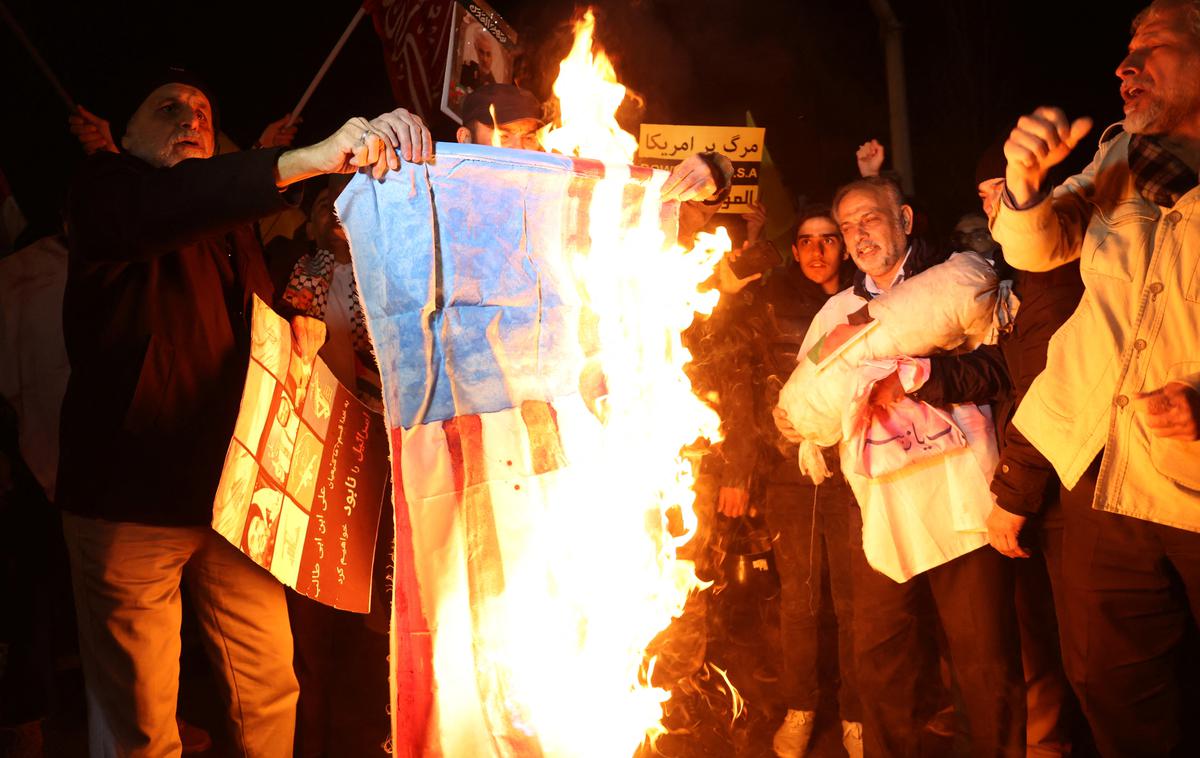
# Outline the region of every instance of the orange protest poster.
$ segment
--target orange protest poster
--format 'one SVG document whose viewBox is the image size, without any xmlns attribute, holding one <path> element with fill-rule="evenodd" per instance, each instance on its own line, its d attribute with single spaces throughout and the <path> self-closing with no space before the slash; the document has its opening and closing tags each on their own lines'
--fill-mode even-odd
<svg viewBox="0 0 1200 758">
<path fill-rule="evenodd" d="M 387 447 L 381 417 L 359 401 L 351 391 L 340 385 L 320 358 L 304 360 L 293 345 L 290 325 L 255 297 L 250 359 L 242 402 L 215 499 L 212 525 L 214 529 L 284 584 L 313 599 L 342 610 L 369 612 L 374 552 L 387 479 Z"/>
</svg>

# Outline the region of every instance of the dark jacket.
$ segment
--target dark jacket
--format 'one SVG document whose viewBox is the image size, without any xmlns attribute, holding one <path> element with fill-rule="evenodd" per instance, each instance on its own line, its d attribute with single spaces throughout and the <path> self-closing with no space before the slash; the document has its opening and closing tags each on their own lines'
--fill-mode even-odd
<svg viewBox="0 0 1200 758">
<path fill-rule="evenodd" d="M 812 483 L 799 472 L 796 447 L 781 439 L 770 414 L 778 400 L 779 392 L 796 367 L 798 352 L 813 318 L 830 296 L 805 276 L 798 265 L 790 264 L 772 271 L 761 283 L 752 284 L 736 295 L 723 297 L 713 319 L 722 344 L 728 345 L 714 364 L 725 391 L 720 411 L 725 439 L 721 446 L 722 482 L 728 486 L 744 486 L 756 491 L 763 485 Z M 841 478 L 835 450 L 830 449 L 828 464 L 836 477 Z M 848 283 L 850 277 L 848 265 L 842 282 Z"/>
<path fill-rule="evenodd" d="M 999 506 L 1012 513 L 1029 516 L 1038 514 L 1059 496 L 1059 482 L 1051 464 L 1011 423 L 1011 417 L 1035 378 L 1045 369 L 1050 339 L 1075 310 L 1084 292 L 1078 260 L 1047 272 L 1017 272 L 1014 289 L 1021 301 L 1012 332 L 1000 342 L 1012 381 L 1013 399 L 1005 426 L 1008 432 L 1002 439 L 1001 459 L 991 486 Z"/>
<path fill-rule="evenodd" d="M 1001 454 L 992 484 L 999 506 L 1012 513 L 1029 516 L 1035 515 L 1057 498 L 1058 481 L 1050 464 L 1011 423 L 1012 417 L 1032 382 L 1045 367 L 1049 340 L 1074 310 L 1084 292 L 1077 262 L 1046 272 L 1015 272 L 1014 291 L 1021 303 L 1011 331 L 1001 335 L 998 346 L 984 346 L 966 355 L 937 357 L 931 359 L 931 377 L 914 396 L 935 405 L 964 402 L 992 403 Z"/>
<path fill-rule="evenodd" d="M 798 464 L 798 448 L 781 437 L 775 427 L 771 413 L 778 401 L 780 391 L 797 366 L 799 351 L 813 319 L 830 296 L 804 275 L 799 265 L 790 265 L 773 273 L 757 291 L 753 318 L 749 321 L 757 333 L 752 343 L 758 354 L 754 367 L 757 402 L 755 408 L 756 424 L 745 431 L 757 435 L 758 455 L 756 474 L 767 484 L 811 484 L 811 480 L 800 472 Z M 836 447 L 825 450 L 828 468 L 836 479 L 842 478 Z M 850 266 L 845 266 L 843 282 L 850 276 Z"/>
<path fill-rule="evenodd" d="M 58 500 L 64 509 L 84 516 L 159 525 L 204 525 L 210 523 L 213 498 L 235 420 L 249 357 L 249 313 L 253 293 L 272 303 L 272 288 L 251 221 L 283 209 L 289 203 L 274 185 L 274 169 L 280 150 L 263 150 L 185 161 L 170 169 L 157 169 L 134 157 L 101 152 L 88 159 L 70 187 L 68 202 L 70 257 L 64 304 L 64 336 L 72 370 L 63 405 Z"/>
</svg>

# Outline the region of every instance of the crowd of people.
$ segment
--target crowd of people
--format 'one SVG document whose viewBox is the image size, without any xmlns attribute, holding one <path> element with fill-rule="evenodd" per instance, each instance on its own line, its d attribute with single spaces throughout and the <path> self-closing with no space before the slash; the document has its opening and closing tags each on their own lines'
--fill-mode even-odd
<svg viewBox="0 0 1200 758">
<path fill-rule="evenodd" d="M 733 272 L 738 258 L 766 245 L 764 208 L 747 215 L 739 242 L 710 282 L 722 295 L 715 312 L 689 329 L 693 380 L 721 415 L 724 438 L 701 463 L 711 488 L 700 493 L 726 525 L 760 517 L 768 527 L 780 583 L 780 695 L 787 706 L 771 742 L 780 758 L 808 753 L 824 691 L 835 689 L 844 749 L 852 756 L 918 756 L 924 732 L 949 719 L 969 755 L 1193 755 L 1200 574 L 1200 365 L 1195 359 L 1200 311 L 1200 216 L 1200 1 L 1156 0 L 1135 19 L 1127 55 L 1117 67 L 1126 118 L 1101 132 L 1095 157 L 1083 172 L 1052 188 L 1046 176 L 1084 143 L 1092 122 L 1043 106 L 1017 121 L 999 154 L 979 161 L 979 208 L 960 217 L 948 242 L 929 240 L 916 205 L 883 169 L 883 146 L 869 141 L 855 155 L 859 171 L 827 203 L 801 207 L 778 264 L 745 277 Z M 59 509 L 86 692 L 91 755 L 171 756 L 195 747 L 177 713 L 184 590 L 217 677 L 236 751 L 250 756 L 368 755 L 383 752 L 387 736 L 387 598 L 366 618 L 336 611 L 290 592 L 210 528 L 212 502 L 241 395 L 255 295 L 288 319 L 301 354 L 322 356 L 340 381 L 377 409 L 381 392 L 346 240 L 332 207 L 350 172 L 384 173 L 433 157 L 433 136 L 420 118 L 402 108 L 370 119 L 355 116 L 321 142 L 293 149 L 294 126 L 283 119 L 267 127 L 254 150 L 219 150 L 219 100 L 200 77 L 169 68 L 130 85 L 130 108 L 108 121 L 80 108 L 69 123 L 89 157 L 72 182 L 61 232 L 0 259 L 0 298 L 5 436 L 0 481 L 6 504 L 33 492 Z M 457 141 L 536 150 L 543 104 L 515 85 L 488 83 L 467 96 Z M 681 239 L 711 223 L 730 187 L 733 166 L 720 154 L 698 153 L 680 163 L 664 186 L 663 200 L 681 202 Z M 54 591 L 50 525 L 24 502 L 7 510 L 29 521 L 20 581 L 30 629 L 50 626 L 40 595 Z M 44 634 L 11 635 L 4 679 L 36 679 L 47 641 Z M 824 681 L 817 659 L 823 585 L 836 616 L 837 681 Z M 6 680 L 3 720 L 36 724 L 40 699 L 12 697 Z M 386 512 L 376 562 L 385 570 L 391 542 Z"/>
</svg>

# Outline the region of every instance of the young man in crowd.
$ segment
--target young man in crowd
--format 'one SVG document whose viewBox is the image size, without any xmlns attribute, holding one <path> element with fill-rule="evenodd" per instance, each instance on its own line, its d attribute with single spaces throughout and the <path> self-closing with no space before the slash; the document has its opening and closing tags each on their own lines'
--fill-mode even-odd
<svg viewBox="0 0 1200 758">
<path fill-rule="evenodd" d="M 120 140 L 123 152 L 97 151 L 72 182 L 68 207 L 70 250 L 64 308 L 65 341 L 72 369 L 64 401 L 57 493 L 70 557 L 89 710 L 92 755 L 166 755 L 180 751 L 175 716 L 180 644 L 180 583 L 186 581 L 201 618 L 200 628 L 223 685 L 237 750 L 245 755 L 291 755 L 296 693 L 283 586 L 209 528 L 214 493 L 238 408 L 248 355 L 252 296 L 272 301 L 267 271 L 250 222 L 289 205 L 288 186 L 309 177 L 370 166 L 377 177 L 404 160 L 429 159 L 432 141 L 421 120 L 401 109 L 370 121 L 354 117 L 328 138 L 310 147 L 242 152 L 213 158 L 216 107 L 205 84 L 182 69 L 169 69 L 146 80 Z M 318 342 L 311 320 L 297 316 L 292 327 L 303 352 L 315 352 Z"/>
<path fill-rule="evenodd" d="M 992 227 L 1009 263 L 1021 270 L 1046 271 L 1078 260 L 1085 289 L 1081 303 L 1050 343 L 1045 369 L 1033 382 L 1014 419 L 1014 426 L 1052 463 L 1065 487 L 1060 621 L 1065 666 L 1102 754 L 1111 756 L 1192 754 L 1196 746 L 1184 689 L 1188 648 L 1200 613 L 1200 413 L 1200 276 L 1196 265 L 1200 227 L 1197 171 L 1200 167 L 1200 4 L 1192 0 L 1156 0 L 1135 19 L 1127 55 L 1116 68 L 1126 118 L 1103 133 L 1095 158 L 1085 170 L 1052 190 L 1043 187 L 1048 171 L 1066 158 L 1090 129 L 1090 119 L 1068 120 L 1063 111 L 1045 106 L 1020 119 L 1004 146 L 1007 163 L 1004 190 Z"/>
</svg>

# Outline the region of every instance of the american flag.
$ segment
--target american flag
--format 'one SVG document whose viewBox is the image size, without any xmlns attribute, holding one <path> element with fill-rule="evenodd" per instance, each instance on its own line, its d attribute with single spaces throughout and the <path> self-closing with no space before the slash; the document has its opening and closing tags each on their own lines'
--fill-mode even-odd
<svg viewBox="0 0 1200 758">
<path fill-rule="evenodd" d="M 396 534 L 392 651 L 394 752 L 400 756 L 543 756 L 543 749 L 502 660 L 489 648 L 487 612 L 505 593 L 508 572 L 531 528 L 553 505 L 548 482 L 572 465 L 574 431 L 592 425 L 590 383 L 580 379 L 594 346 L 594 321 L 582 299 L 571 256 L 588 253 L 591 200 L 599 187 L 619 192 L 623 227 L 651 219 L 674 241 L 676 217 L 658 201 L 648 169 L 489 146 L 437 144 L 435 164 L 409 165 L 378 183 L 360 174 L 336 202 L 350 239 L 356 277 L 381 372 L 394 471 Z"/>
</svg>

